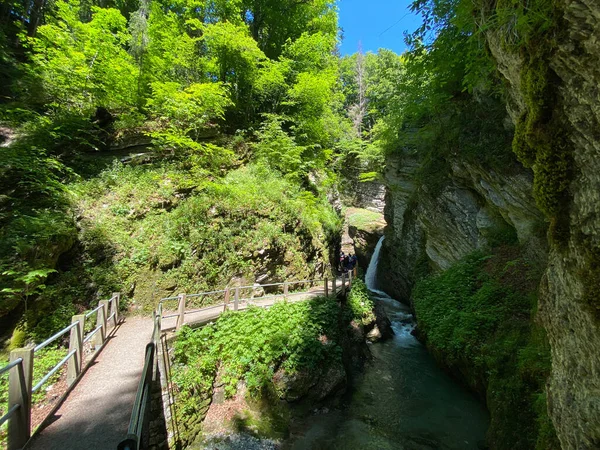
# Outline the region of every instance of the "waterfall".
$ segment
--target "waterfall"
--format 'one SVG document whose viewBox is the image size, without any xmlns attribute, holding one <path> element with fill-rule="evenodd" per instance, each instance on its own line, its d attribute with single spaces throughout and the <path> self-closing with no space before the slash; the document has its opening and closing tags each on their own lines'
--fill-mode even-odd
<svg viewBox="0 0 600 450">
<path fill-rule="evenodd" d="M 385 297 L 389 297 L 386 293 L 376 288 L 377 273 L 377 269 L 379 260 L 380 252 L 384 238 L 383 235 L 378 242 L 376 246 L 373 254 L 370 261 L 365 277 L 365 283 L 368 289 L 372 292 Z"/>
</svg>

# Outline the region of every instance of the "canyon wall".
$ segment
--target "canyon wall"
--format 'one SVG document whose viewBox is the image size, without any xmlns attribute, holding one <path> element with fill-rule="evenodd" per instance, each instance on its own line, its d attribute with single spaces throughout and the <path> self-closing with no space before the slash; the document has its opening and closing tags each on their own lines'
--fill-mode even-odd
<svg viewBox="0 0 600 450">
<path fill-rule="evenodd" d="M 549 413 L 563 449 L 600 449 L 600 279 L 600 63 L 600 5 L 594 0 L 563 1 L 554 3 L 558 15 L 557 30 L 536 45 L 547 45 L 549 49 L 545 58 L 549 91 L 553 101 L 548 105 L 546 128 L 559 125 L 558 135 L 552 130 L 549 153 L 539 156 L 528 170 L 519 165 L 499 171 L 457 159 L 450 162 L 449 182 L 436 191 L 416 181 L 420 162 L 408 149 L 388 158 L 385 177 L 387 185 L 385 215 L 388 224 L 382 262 L 385 289 L 396 297 L 409 301 L 413 284 L 423 275 L 442 272 L 469 253 L 513 232 L 529 258 L 545 266 L 540 289 L 537 317 L 544 326 L 551 346 L 552 366 L 547 389 Z M 526 56 L 522 53 L 508 51 L 499 31 L 487 33 L 488 45 L 507 86 L 507 111 L 515 126 L 525 116 L 531 96 L 527 91 Z M 566 189 L 561 190 L 557 208 L 544 216 L 534 200 L 533 190 L 540 206 L 545 194 L 555 188 L 549 174 L 560 161 L 568 161 Z"/>
<path fill-rule="evenodd" d="M 531 194 L 532 174 L 517 164 L 507 173 L 499 173 L 477 164 L 457 161 L 452 162 L 449 182 L 438 192 L 431 192 L 426 185 L 418 186 L 415 174 L 419 166 L 419 160 L 408 151 L 388 158 L 385 176 L 387 187 L 385 217 L 388 224 L 382 263 L 386 277 L 382 282 L 386 289 L 396 297 L 408 301 L 412 287 L 416 279 L 430 273 L 440 273 L 475 250 L 485 247 L 493 241 L 514 236 L 530 253 L 533 259 L 540 261 L 545 259 L 545 243 L 540 232 L 545 226 L 543 216 L 536 207 Z"/>
</svg>

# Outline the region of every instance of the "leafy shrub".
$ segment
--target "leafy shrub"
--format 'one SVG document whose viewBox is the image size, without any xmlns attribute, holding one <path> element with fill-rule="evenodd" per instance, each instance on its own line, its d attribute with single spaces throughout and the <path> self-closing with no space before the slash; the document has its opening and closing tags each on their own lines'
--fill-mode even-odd
<svg viewBox="0 0 600 450">
<path fill-rule="evenodd" d="M 180 332 L 175 343 L 174 370 L 174 379 L 182 394 L 178 402 L 184 413 L 194 408 L 194 396 L 211 394 L 214 379 L 218 368 L 222 375 L 221 381 L 225 384 L 225 393 L 230 396 L 236 392 L 238 382 L 244 379 L 251 395 L 257 394 L 269 384 L 274 373 L 281 367 L 288 373 L 295 373 L 303 369 L 316 370 L 328 360 L 341 358 L 341 347 L 337 344 L 339 307 L 335 299 L 322 297 L 291 304 L 281 301 L 268 309 L 252 308 L 243 312 L 226 312 L 213 324 L 196 330 L 186 327 Z"/>
<path fill-rule="evenodd" d="M 373 312 L 374 304 L 369 295 L 369 293 L 365 283 L 358 278 L 353 281 L 352 288 L 347 297 L 347 301 L 348 309 L 352 315 L 352 319 L 363 325 L 367 325 L 371 323 L 376 319 Z"/>
<path fill-rule="evenodd" d="M 175 289 L 186 292 L 203 291 L 227 284 L 234 275 L 254 276 L 253 272 L 261 262 L 256 252 L 264 249 L 279 260 L 277 267 L 285 273 L 307 276 L 314 272 L 319 260 L 327 259 L 325 246 L 331 234 L 336 234 L 341 223 L 324 196 L 304 191 L 288 180 L 258 163 L 231 172 L 221 179 L 192 178 L 187 163 L 174 162 L 151 167 L 116 165 L 100 174 L 99 178 L 77 185 L 79 203 L 84 217 L 81 238 L 88 254 L 100 263 L 88 272 L 98 286 L 107 286 L 101 291 L 122 290 L 121 286 L 136 282 L 136 300 L 150 307 L 148 290 L 168 293 Z"/>
</svg>

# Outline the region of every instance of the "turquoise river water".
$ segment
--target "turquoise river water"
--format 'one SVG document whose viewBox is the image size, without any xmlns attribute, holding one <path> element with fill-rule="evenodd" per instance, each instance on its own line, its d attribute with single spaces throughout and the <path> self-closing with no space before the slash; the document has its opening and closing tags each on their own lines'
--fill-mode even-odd
<svg viewBox="0 0 600 450">
<path fill-rule="evenodd" d="M 450 449 L 483 449 L 484 436 L 489 424 L 489 416 L 483 404 L 440 369 L 424 347 L 413 337 L 414 320 L 408 308 L 378 289 L 375 284 L 378 260 L 382 242 L 380 240 L 365 278 L 369 288 L 383 305 L 391 321 L 396 336 L 384 342 L 368 345 L 374 358 L 366 366 L 364 372 L 355 381 L 353 389 L 339 405 L 316 412 L 308 421 L 302 432 L 290 446 L 294 449 L 405 449 L 409 450 Z"/>
</svg>

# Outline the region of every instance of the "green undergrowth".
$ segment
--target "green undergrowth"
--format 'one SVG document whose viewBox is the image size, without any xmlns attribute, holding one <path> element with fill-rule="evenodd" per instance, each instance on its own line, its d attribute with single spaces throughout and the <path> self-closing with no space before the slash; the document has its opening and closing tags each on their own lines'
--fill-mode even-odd
<svg viewBox="0 0 600 450">
<path fill-rule="evenodd" d="M 374 305 L 373 300 L 370 298 L 368 290 L 365 283 L 361 279 L 357 278 L 353 280 L 352 288 L 347 296 L 347 308 L 345 311 L 350 315 L 349 319 L 363 325 L 371 324 L 376 319 L 373 311 Z"/>
<path fill-rule="evenodd" d="M 77 188 L 82 220 L 81 244 L 88 256 L 100 263 L 90 269 L 90 276 L 108 292 L 134 286 L 133 297 L 136 304 L 148 310 L 159 297 L 180 292 L 192 293 L 222 288 L 235 276 L 245 278 L 251 285 L 257 272 L 268 273 L 271 279 L 315 277 L 318 263 L 327 259 L 327 245 L 339 228 L 339 219 L 323 197 L 304 190 L 262 165 L 252 165 L 234 170 L 221 179 L 173 163 L 144 167 L 125 166 L 117 164 L 92 181 L 81 183 Z"/>
<path fill-rule="evenodd" d="M 163 155 L 148 165 L 125 165 L 116 161 L 90 179 L 74 181 L 68 185 L 69 206 L 62 214 L 73 214 L 50 225 L 42 221 L 38 225 L 46 230 L 48 241 L 32 233 L 28 224 L 21 224 L 28 231 L 27 242 L 36 237 L 36 246 L 26 249 L 42 268 L 13 276 L 11 291 L 6 290 L 0 304 L 0 314 L 18 306 L 25 307 L 23 318 L 16 331 L 22 341 L 29 338 L 39 341 L 69 323 L 72 315 L 117 291 L 124 293 L 124 307 L 131 306 L 146 312 L 154 308 L 159 298 L 185 292 L 190 293 L 221 289 L 233 279 L 241 280 L 242 284 L 252 284 L 258 275 L 267 275 L 269 280 L 320 278 L 324 261 L 328 261 L 328 246 L 339 234 L 341 221 L 318 186 L 310 189 L 259 163 L 232 169 L 225 164 L 223 169 L 208 168 L 203 159 L 193 153 L 179 158 Z M 12 242 L 1 253 L 0 261 L 14 268 L 16 257 L 9 247 L 19 244 Z M 65 220 L 70 224 L 65 227 L 64 240 L 58 229 Z M 206 305 L 221 298 L 196 299 Z M 51 214 L 38 211 L 37 216 L 51 219 Z M 10 226 L 18 227 L 18 218 L 11 217 Z"/>
<path fill-rule="evenodd" d="M 503 246 L 495 249 L 489 253 L 475 252 L 439 275 L 428 277 L 418 282 L 413 292 L 414 307 L 419 329 L 436 358 L 473 388 L 485 396 L 491 415 L 491 424 L 488 434 L 488 440 L 493 449 L 548 449 L 559 448 L 545 405 L 545 383 L 549 374 L 551 361 L 548 343 L 543 329 L 534 322 L 537 288 L 540 277 L 539 269 L 532 263 L 520 256 L 518 247 Z"/>
<path fill-rule="evenodd" d="M 267 310 L 253 307 L 243 312 L 226 311 L 215 323 L 199 329 L 185 327 L 179 332 L 174 347 L 173 379 L 179 393 L 176 400 L 176 415 L 185 422 L 196 415 L 206 404 L 206 399 L 212 395 L 213 385 L 218 374 L 226 396 L 231 398 L 237 391 L 239 382 L 244 382 L 252 399 L 259 401 L 267 393 L 274 393 L 273 376 L 279 369 L 290 375 L 303 371 L 313 372 L 320 370 L 332 362 L 341 362 L 342 352 L 338 324 L 340 308 L 335 298 L 320 297 L 297 303 L 279 302 Z M 188 434 L 187 424 L 182 423 Z"/>
</svg>

